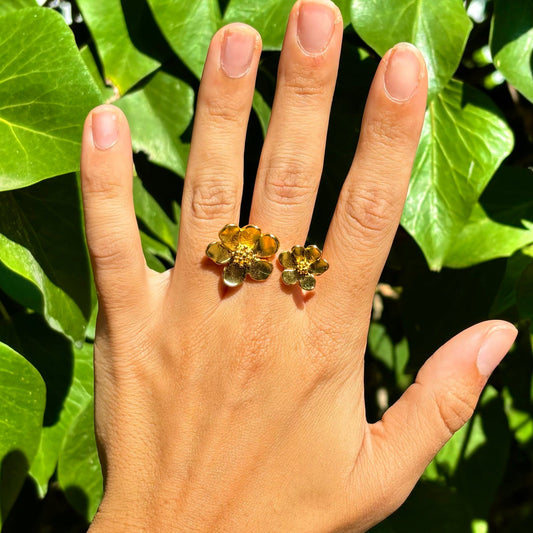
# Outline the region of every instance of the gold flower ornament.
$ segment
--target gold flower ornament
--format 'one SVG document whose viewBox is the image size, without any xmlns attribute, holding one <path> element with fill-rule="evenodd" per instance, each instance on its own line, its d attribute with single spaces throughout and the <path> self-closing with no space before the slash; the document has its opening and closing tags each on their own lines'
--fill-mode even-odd
<svg viewBox="0 0 533 533">
<path fill-rule="evenodd" d="M 260 229 L 253 225 L 248 225 L 242 228 L 233 224 L 227 224 L 219 233 L 220 242 L 215 241 L 209 244 L 206 250 L 206 255 L 218 265 L 225 265 L 223 276 L 224 283 L 228 286 L 233 287 L 241 285 L 247 274 L 253 279 L 258 281 L 265 280 L 269 277 L 273 269 L 273 265 L 266 259 L 276 254 L 279 247 L 279 240 L 272 234 L 262 234 Z"/>
<path fill-rule="evenodd" d="M 314 289 L 316 283 L 315 276 L 323 274 L 330 267 L 326 260 L 322 259 L 322 251 L 315 245 L 311 245 L 304 248 L 303 246 L 294 246 L 291 251 L 285 251 L 280 253 L 278 257 L 279 262 L 284 268 L 282 275 L 283 282 L 287 285 L 293 285 L 298 283 L 303 290 L 309 291 Z"/>
</svg>

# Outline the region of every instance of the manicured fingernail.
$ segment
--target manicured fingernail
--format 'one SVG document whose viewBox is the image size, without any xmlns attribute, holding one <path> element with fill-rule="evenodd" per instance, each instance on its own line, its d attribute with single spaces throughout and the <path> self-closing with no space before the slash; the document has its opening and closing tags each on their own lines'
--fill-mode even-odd
<svg viewBox="0 0 533 533">
<path fill-rule="evenodd" d="M 225 33 L 221 49 L 221 57 L 220 59 L 221 67 L 228 77 L 233 78 L 241 78 L 249 72 L 253 56 L 257 38 L 255 34 L 249 31 L 237 31 L 233 29 L 228 29 Z"/>
<path fill-rule="evenodd" d="M 420 60 L 415 47 L 408 43 L 400 43 L 391 50 L 388 60 L 384 77 L 385 90 L 391 99 L 400 102 L 406 102 L 412 97 L 419 83 L 421 71 Z"/>
<path fill-rule="evenodd" d="M 106 150 L 112 147 L 118 140 L 118 117 L 113 111 L 107 110 L 101 110 L 93 113 L 92 118 L 92 132 L 93 142 L 96 147 L 101 150 Z"/>
<path fill-rule="evenodd" d="M 515 327 L 510 324 L 493 327 L 486 335 L 478 352 L 477 364 L 480 374 L 488 378 L 510 349 L 517 335 L 517 331 Z"/>
<path fill-rule="evenodd" d="M 328 46 L 332 36 L 335 24 L 336 14 L 333 4 L 320 3 L 316 2 L 303 2 L 299 8 L 297 28 L 297 39 L 300 46 L 305 53 L 312 55 L 316 55 L 324 52 Z"/>
</svg>

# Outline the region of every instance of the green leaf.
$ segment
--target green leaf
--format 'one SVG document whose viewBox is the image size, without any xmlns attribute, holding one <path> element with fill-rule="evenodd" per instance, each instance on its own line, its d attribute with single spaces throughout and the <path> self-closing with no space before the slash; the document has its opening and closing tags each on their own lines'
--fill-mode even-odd
<svg viewBox="0 0 533 533">
<path fill-rule="evenodd" d="M 248 24 L 253 27 L 261 34 L 264 50 L 280 50 L 283 40 L 289 15 L 294 2 L 288 2 L 284 0 L 266 0 L 259 2 L 255 0 L 230 0 L 224 15 L 223 23 L 226 24 L 233 22 L 242 22 Z"/>
<path fill-rule="evenodd" d="M 65 334 L 75 341 L 83 340 L 86 323 L 91 311 L 91 287 L 89 261 L 83 235 L 80 199 L 76 176 L 69 174 L 19 190 L 0 193 L 0 287 L 15 300 L 43 314 L 52 328 Z"/>
<path fill-rule="evenodd" d="M 454 242 L 469 219 L 473 209 L 483 190 L 503 159 L 511 152 L 513 145 L 513 133 L 489 98 L 481 92 L 453 79 L 448 86 L 429 104 L 415 161 L 408 194 L 402 218 L 402 225 L 411 234 L 422 249 L 430 267 L 435 270 L 441 269 Z"/>
<path fill-rule="evenodd" d="M 153 197 L 148 192 L 144 187 L 139 177 L 135 176 L 133 180 L 133 193 L 136 216 L 159 240 L 175 251 L 177 244 L 179 225 L 173 222 Z"/>
<path fill-rule="evenodd" d="M 160 259 L 163 259 L 172 265 L 174 262 L 174 258 L 169 248 L 165 245 L 149 236 L 141 231 L 140 234 L 143 251 L 148 267 L 158 272 L 163 272 L 167 269 Z"/>
<path fill-rule="evenodd" d="M 495 0 L 490 39 L 490 44 L 494 65 L 516 89 L 533 102 L 533 75 L 532 71 L 533 51 L 533 2 L 529 0 L 513 0 L 512 5 L 504 0 Z"/>
<path fill-rule="evenodd" d="M 133 149 L 137 152 L 141 151 L 147 154 L 149 160 L 184 176 L 189 152 L 189 145 L 180 141 L 179 137 L 187 128 L 193 116 L 194 92 L 192 88 L 181 80 L 163 72 L 158 72 L 143 88 L 129 94 L 117 101 L 116 105 L 122 109 L 126 115 L 131 129 Z"/>
<path fill-rule="evenodd" d="M 132 42 L 123 7 L 124 3 L 120 0 L 78 0 L 78 5 L 85 21 L 91 32 L 104 67 L 105 76 L 118 90 L 119 94 L 123 94 L 140 80 L 155 70 L 160 66 L 160 62 L 141 52 Z M 142 17 L 142 4 L 137 1 L 137 14 Z M 132 4 L 132 0 L 127 1 Z"/>
<path fill-rule="evenodd" d="M 66 436 L 60 453 L 57 472 L 59 485 L 65 493 L 66 498 L 73 507 L 89 521 L 94 517 L 103 494 L 103 481 L 94 432 L 94 405 L 91 401 L 76 418 Z"/>
<path fill-rule="evenodd" d="M 105 84 L 100 74 L 97 64 L 89 46 L 83 46 L 80 50 L 80 54 L 84 62 L 92 77 L 100 91 L 101 95 L 103 101 L 111 101 L 115 99 L 115 91 L 110 87 Z"/>
<path fill-rule="evenodd" d="M 61 16 L 51 9 L 34 8 L 15 11 L 0 18 L 0 34 L 2 41 L 0 48 L 0 191 L 23 187 L 47 178 L 79 169 L 81 131 L 83 122 L 90 109 L 101 102 L 101 96 L 77 49 L 73 35 Z"/>
<path fill-rule="evenodd" d="M 21 488 L 39 444 L 42 423 L 45 404 L 45 386 L 41 377 L 34 367 L 20 355 L 7 345 L 0 343 L 0 396 L 1 400 L 0 449 L 0 529 L 4 522 Z"/>
<path fill-rule="evenodd" d="M 46 494 L 49 481 L 55 470 L 63 438 L 72 421 L 92 398 L 93 384 L 92 345 L 86 344 L 80 349 L 76 349 L 64 336 L 51 330 L 40 315 L 34 313 L 28 314 L 15 314 L 10 320 L 3 323 L 0 331 L 2 340 L 14 348 L 30 362 L 42 376 L 46 386 L 46 404 L 39 448 L 31 465 L 30 474 L 35 481 L 41 498 Z"/>
<path fill-rule="evenodd" d="M 220 8 L 217 0 L 196 0 L 192 2 L 187 2 L 180 0 L 147 0 L 158 25 L 173 50 L 193 73 L 200 79 L 211 38 L 218 29 L 221 21 Z"/>
<path fill-rule="evenodd" d="M 445 266 L 460 268 L 499 257 L 508 257 L 521 248 L 533 241 L 533 209 L 533 173 L 527 169 L 515 167 L 501 167 L 490 182 L 480 199 L 480 203 L 475 205 L 468 221 L 452 244 L 444 262 Z"/>
<path fill-rule="evenodd" d="M 35 0 L 3 0 L 0 4 L 0 16 L 1 16 L 11 11 L 28 7 L 36 7 L 37 5 Z"/>
<path fill-rule="evenodd" d="M 394 0 L 353 0 L 351 18 L 354 28 L 364 41 L 381 55 L 399 42 L 409 42 L 417 46 L 424 56 L 428 68 L 429 98 L 431 99 L 446 86 L 458 67 L 470 32 L 472 28 L 472 23 L 466 14 L 462 0 L 405 0 L 401 2 Z"/>
</svg>

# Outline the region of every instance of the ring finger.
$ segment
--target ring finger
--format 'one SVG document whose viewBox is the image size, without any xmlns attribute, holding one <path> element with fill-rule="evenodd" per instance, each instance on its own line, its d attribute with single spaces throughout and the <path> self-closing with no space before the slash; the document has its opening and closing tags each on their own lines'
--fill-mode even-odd
<svg viewBox="0 0 533 533">
<path fill-rule="evenodd" d="M 338 68 L 343 29 L 342 17 L 338 8 L 330 0 L 300 0 L 293 8 L 290 15 L 280 60 L 276 93 L 271 118 L 260 161 L 250 216 L 250 222 L 259 226 L 262 230 L 274 233 L 279 239 L 282 247 L 289 247 L 295 244 L 304 244 L 307 235 L 322 170 L 328 121 Z"/>
</svg>

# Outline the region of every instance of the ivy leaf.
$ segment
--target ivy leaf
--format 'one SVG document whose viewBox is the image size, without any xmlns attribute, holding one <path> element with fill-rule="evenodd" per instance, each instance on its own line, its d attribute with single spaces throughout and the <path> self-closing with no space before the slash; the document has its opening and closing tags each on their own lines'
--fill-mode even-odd
<svg viewBox="0 0 533 533">
<path fill-rule="evenodd" d="M 45 402 L 45 384 L 37 371 L 29 362 L 7 345 L 0 343 L 0 395 L 2 402 L 0 433 L 0 461 L 2 473 L 0 480 L 0 528 L 5 520 L 22 486 L 31 463 L 39 445 Z"/>
<path fill-rule="evenodd" d="M 429 104 L 415 161 L 407 199 L 402 218 L 402 225 L 411 234 L 422 249 L 430 267 L 438 271 L 443 265 L 451 247 L 468 220 L 483 190 L 502 161 L 511 152 L 513 145 L 513 134 L 506 122 L 501 118 L 497 109 L 488 97 L 479 91 L 453 79 L 448 86 Z"/>
<path fill-rule="evenodd" d="M 116 105 L 122 109 L 127 116 L 131 131 L 133 149 L 137 152 L 141 151 L 147 154 L 149 160 L 184 176 L 189 152 L 189 145 L 181 142 L 179 138 L 189 125 L 193 115 L 194 95 L 193 89 L 183 81 L 163 72 L 158 72 L 143 88 L 129 94 L 117 101 Z"/>
<path fill-rule="evenodd" d="M 65 438 L 59 457 L 57 473 L 59 484 L 70 504 L 83 516 L 90 522 L 97 510 L 103 494 L 103 482 L 96 444 L 94 429 L 94 405 L 91 400 L 73 422 Z"/>
<path fill-rule="evenodd" d="M 104 67 L 105 76 L 118 90 L 119 94 L 123 94 L 140 80 L 155 70 L 160 66 L 160 62 L 141 52 L 133 43 L 131 39 L 132 32 L 127 23 L 124 7 L 125 3 L 120 0 L 78 0 L 78 5 L 85 21 L 91 32 Z M 136 0 L 132 1 L 136 4 L 137 16 L 142 17 L 143 5 Z M 132 0 L 128 0 L 130 5 Z"/>
<path fill-rule="evenodd" d="M 494 65 L 516 89 L 533 102 L 533 74 L 531 68 L 533 57 L 533 4 L 531 0 L 513 0 L 511 7 L 505 0 L 495 0 L 490 39 L 490 46 Z"/>
<path fill-rule="evenodd" d="M 283 40 L 290 12 L 293 6 L 293 2 L 287 2 L 283 0 L 267 0 L 260 2 L 253 0 L 230 0 L 224 15 L 223 23 L 226 24 L 233 22 L 242 22 L 248 24 L 253 27 L 261 34 L 264 50 L 280 50 Z"/>
<path fill-rule="evenodd" d="M 444 265 L 450 267 L 461 268 L 499 257 L 511 256 L 517 250 L 533 242 L 533 215 L 533 173 L 529 170 L 523 168 L 502 166 L 496 173 L 481 196 L 480 203 L 475 205 L 468 221 L 453 243 L 447 254 Z"/>
<path fill-rule="evenodd" d="M 221 15 L 218 0 L 196 0 L 192 2 L 188 2 L 169 0 L 147 0 L 155 19 L 163 34 L 173 50 L 191 71 L 200 79 L 211 38 L 220 26 Z"/>
<path fill-rule="evenodd" d="M 42 313 L 52 328 L 63 333 L 75 341 L 83 340 L 86 323 L 91 311 L 91 290 L 89 260 L 84 242 L 79 191 L 75 175 L 71 174 L 42 182 L 20 190 L 0 193 L 0 287 L 14 299 L 25 306 Z"/>
<path fill-rule="evenodd" d="M 2 42 L 0 52 L 0 191 L 23 187 L 47 178 L 79 169 L 80 143 L 83 122 L 90 109 L 101 102 L 100 94 L 77 49 L 73 35 L 61 16 L 51 9 L 31 8 L 12 12 L 0 18 L 0 32 Z"/>
<path fill-rule="evenodd" d="M 30 474 L 35 481 L 41 498 L 46 494 L 49 481 L 55 470 L 63 438 L 73 420 L 92 398 L 93 384 L 92 345 L 84 344 L 82 348 L 78 349 L 62 335 L 51 330 L 41 316 L 35 313 L 19 313 L 1 324 L 2 339 L 29 361 L 41 375 L 46 385 L 46 404 L 39 448 L 31 465 Z"/>
<path fill-rule="evenodd" d="M 397 0 L 352 0 L 351 22 L 361 38 L 381 56 L 389 49 L 399 42 L 410 42 L 419 48 L 426 61 L 428 73 L 428 96 L 430 100 L 445 87 L 459 65 L 472 25 L 466 13 L 462 0 L 442 0 L 438 2 L 431 0 L 406 0 L 399 6 Z"/>
<path fill-rule="evenodd" d="M 92 53 L 89 46 L 83 46 L 80 50 L 80 54 L 84 62 L 92 77 L 100 91 L 101 95 L 103 101 L 112 101 L 115 97 L 115 91 L 110 87 L 105 84 L 101 76 L 99 71 L 98 66 Z"/>
<path fill-rule="evenodd" d="M 0 4 L 0 16 L 1 16 L 11 11 L 28 7 L 36 7 L 37 5 L 35 0 L 3 0 Z"/>
</svg>

